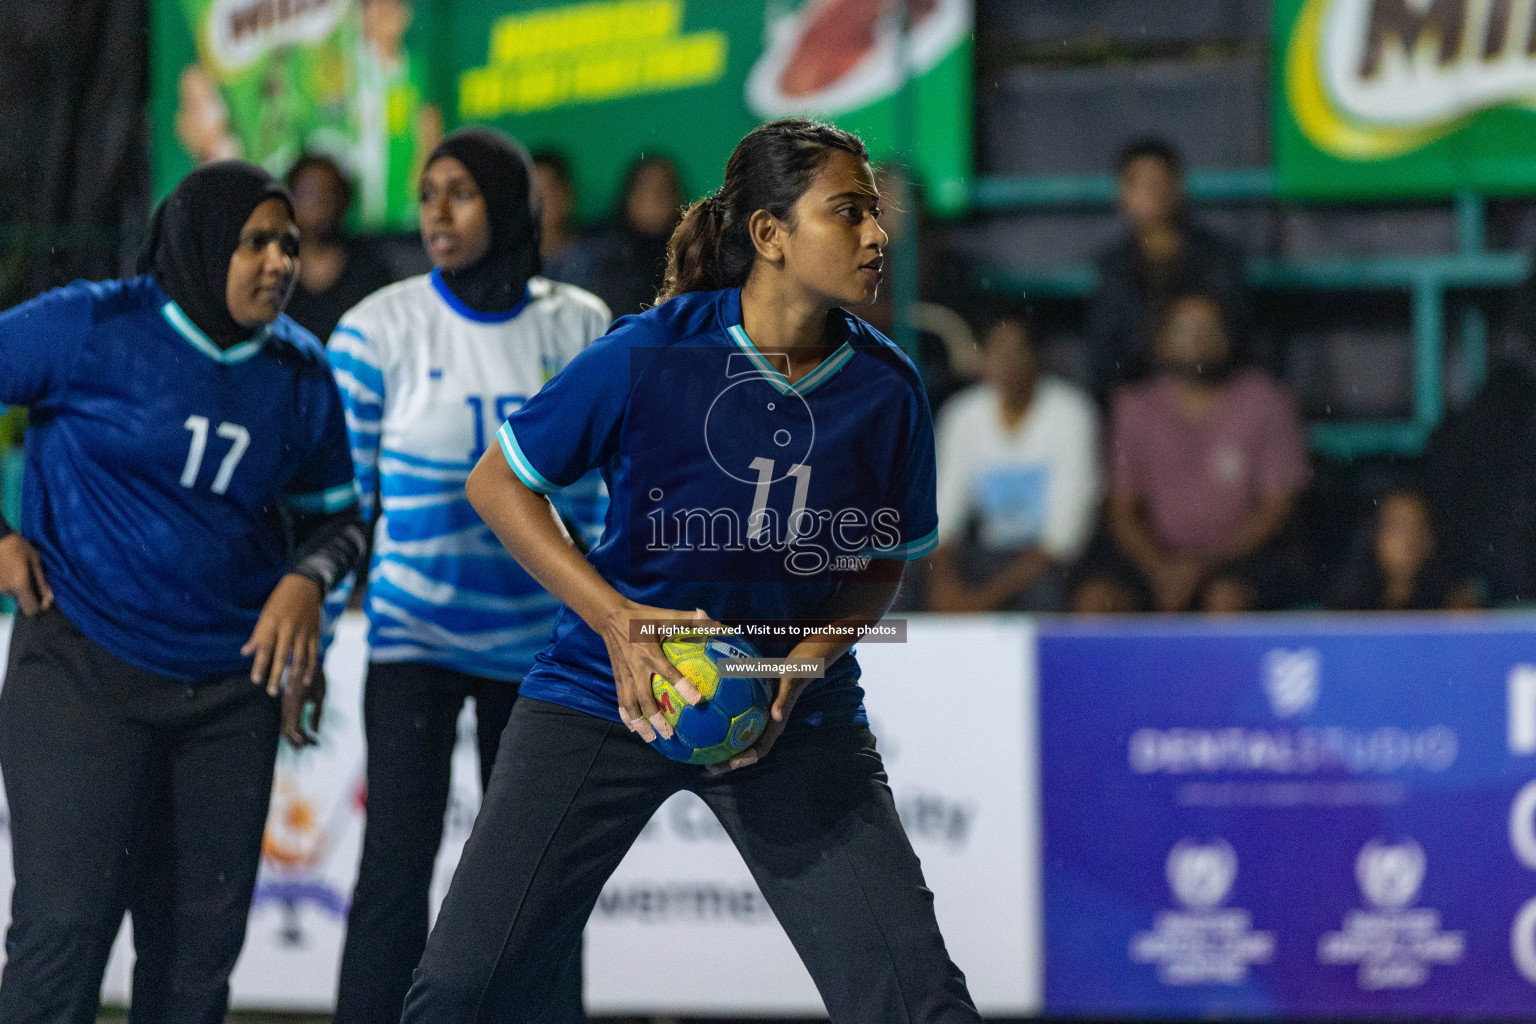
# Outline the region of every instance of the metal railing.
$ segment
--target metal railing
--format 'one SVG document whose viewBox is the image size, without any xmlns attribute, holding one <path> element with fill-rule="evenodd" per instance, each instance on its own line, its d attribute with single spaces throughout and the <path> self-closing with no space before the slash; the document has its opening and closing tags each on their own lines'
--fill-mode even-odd
<svg viewBox="0 0 1536 1024">
<path fill-rule="evenodd" d="M 1251 260 L 1245 273 L 1251 288 L 1267 291 L 1384 291 L 1406 293 L 1410 298 L 1414 374 L 1411 417 L 1406 420 L 1313 423 L 1310 428 L 1313 449 L 1338 459 L 1373 454 L 1409 455 L 1419 453 L 1444 414 L 1443 368 L 1446 343 L 1445 317 L 1447 292 L 1505 289 L 1524 281 L 1533 271 L 1529 253 L 1488 251 L 1485 247 L 1485 205 L 1482 196 L 1467 191 L 1454 198 L 1458 245 L 1454 252 L 1421 256 Z M 1117 186 L 1112 174 L 1077 177 L 982 177 L 972 182 L 971 209 L 994 213 L 1113 205 Z M 1097 284 L 1092 265 L 1076 265 L 1046 270 L 998 267 L 984 269 L 977 284 L 992 291 L 1060 298 L 1085 298 Z M 1209 170 L 1189 172 L 1185 184 L 1192 201 L 1202 204 L 1283 202 L 1273 170 Z M 1474 389 L 1481 384 L 1488 363 L 1488 326 L 1480 309 L 1467 308 L 1459 325 L 1459 361 L 1465 378 Z"/>
</svg>

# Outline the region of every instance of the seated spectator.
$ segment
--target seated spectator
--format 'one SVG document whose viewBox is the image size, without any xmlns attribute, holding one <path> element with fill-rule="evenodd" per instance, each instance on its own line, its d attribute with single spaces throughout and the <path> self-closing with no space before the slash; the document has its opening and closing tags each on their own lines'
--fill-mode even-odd
<svg viewBox="0 0 1536 1024">
<path fill-rule="evenodd" d="M 1097 259 L 1098 284 L 1088 307 L 1088 335 L 1093 388 L 1102 399 L 1115 383 L 1139 379 L 1148 372 L 1155 331 L 1164 318 L 1173 296 L 1194 292 L 1209 294 L 1222 301 L 1239 336 L 1247 322 L 1242 256 L 1228 241 L 1198 224 L 1190 217 L 1180 154 L 1168 143 L 1155 139 L 1142 139 L 1125 146 L 1116 161 L 1119 207 L 1129 231 Z"/>
<path fill-rule="evenodd" d="M 1468 581 L 1457 578 L 1441 554 L 1428 505 L 1423 493 L 1402 487 L 1378 499 L 1376 511 L 1362 531 L 1349 558 L 1332 586 L 1327 606 L 1337 610 L 1379 610 L 1390 611 L 1477 608 L 1480 602 L 1476 590 Z"/>
<path fill-rule="evenodd" d="M 1089 396 L 1058 378 L 1039 376 L 1026 321 L 1009 316 L 998 319 L 985 334 L 981 362 L 983 381 L 955 395 L 941 411 L 936 431 L 937 483 L 940 545 L 932 557 L 927 605 L 934 611 L 1060 610 L 1066 571 L 1081 553 L 1092 532 L 1102 494 L 1101 454 L 1097 411 Z"/>
<path fill-rule="evenodd" d="M 578 234 L 573 219 L 576 202 L 576 195 L 569 164 L 563 155 L 551 150 L 542 150 L 532 154 L 534 185 L 541 204 L 541 231 L 540 252 L 542 264 L 541 274 L 549 279 L 570 283 L 578 248 Z"/>
<path fill-rule="evenodd" d="M 1219 299 L 1192 293 L 1173 300 L 1155 346 L 1157 376 L 1122 390 L 1115 399 L 1110 446 L 1109 541 L 1085 573 L 1073 605 L 1079 611 L 1123 611 L 1148 606 L 1160 611 L 1239 611 L 1283 605 L 1298 569 L 1287 560 L 1282 534 L 1310 474 L 1298 414 L 1277 383 L 1262 371 L 1237 366 Z"/>
<path fill-rule="evenodd" d="M 1485 384 L 1466 406 L 1451 413 L 1432 433 L 1425 452 L 1422 482 L 1437 525 L 1437 545 L 1449 562 L 1478 582 L 1478 591 L 1490 606 L 1526 603 L 1536 599 L 1536 462 L 1530 455 L 1536 448 L 1536 351 L 1523 353 L 1518 343 L 1495 355 Z"/>
<path fill-rule="evenodd" d="M 572 258 L 569 282 L 594 293 L 607 304 L 615 318 L 640 312 L 654 304 L 664 276 L 668 240 L 681 217 L 684 197 L 680 175 L 672 160 L 659 156 L 644 156 L 634 162 L 627 172 L 619 211 L 611 226 L 582 241 Z"/>
<path fill-rule="evenodd" d="M 285 312 L 323 342 L 327 341 L 341 316 L 360 301 L 394 280 L 389 268 L 364 246 L 346 238 L 342 225 L 353 200 L 353 187 L 338 165 L 327 156 L 306 155 L 300 158 L 290 170 L 286 179 L 293 197 L 295 222 L 300 230 L 299 272 L 294 292 Z"/>
</svg>

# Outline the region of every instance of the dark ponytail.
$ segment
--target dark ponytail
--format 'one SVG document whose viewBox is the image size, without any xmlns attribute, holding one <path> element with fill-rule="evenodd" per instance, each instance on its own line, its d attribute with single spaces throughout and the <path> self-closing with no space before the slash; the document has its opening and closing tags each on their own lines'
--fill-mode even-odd
<svg viewBox="0 0 1536 1024">
<path fill-rule="evenodd" d="M 684 292 L 716 290 L 744 285 L 757 254 L 746 228 L 753 213 L 761 209 L 790 224 L 793 208 L 825 164 L 833 150 L 841 150 L 867 162 L 869 154 L 859 137 L 828 124 L 797 118 L 766 123 L 749 133 L 738 145 L 727 163 L 724 183 L 715 194 L 691 205 L 669 241 L 666 275 L 657 304 Z"/>
</svg>

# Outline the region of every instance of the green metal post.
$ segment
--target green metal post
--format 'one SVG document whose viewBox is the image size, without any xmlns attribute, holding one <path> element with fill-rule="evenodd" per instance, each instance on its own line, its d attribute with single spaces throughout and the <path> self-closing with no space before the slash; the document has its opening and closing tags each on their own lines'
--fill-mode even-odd
<svg viewBox="0 0 1536 1024">
<path fill-rule="evenodd" d="M 1486 377 L 1488 361 L 1488 323 L 1483 310 L 1473 302 L 1463 310 L 1461 317 L 1459 347 L 1462 374 L 1467 383 L 1467 395 L 1475 394 L 1481 387 Z M 1482 196 L 1473 190 L 1463 190 L 1455 196 L 1458 250 L 1467 254 L 1481 254 L 1486 244 L 1486 207 Z"/>
<path fill-rule="evenodd" d="M 1462 376 L 1466 382 L 1466 393 L 1469 397 L 1479 392 L 1486 379 L 1489 359 L 1488 350 L 1488 323 L 1484 311 L 1473 303 L 1462 311 L 1460 338 L 1460 366 Z"/>
<path fill-rule="evenodd" d="M 1416 283 L 1413 290 L 1412 326 L 1415 349 L 1414 422 L 1426 435 L 1439 424 L 1443 410 L 1442 387 L 1442 361 L 1444 337 L 1444 291 L 1440 281 L 1427 275 Z"/>
<path fill-rule="evenodd" d="M 1458 249 L 1464 253 L 1477 253 L 1483 251 L 1485 244 L 1485 206 L 1482 196 L 1474 190 L 1462 190 L 1455 195 L 1455 209 Z"/>
</svg>

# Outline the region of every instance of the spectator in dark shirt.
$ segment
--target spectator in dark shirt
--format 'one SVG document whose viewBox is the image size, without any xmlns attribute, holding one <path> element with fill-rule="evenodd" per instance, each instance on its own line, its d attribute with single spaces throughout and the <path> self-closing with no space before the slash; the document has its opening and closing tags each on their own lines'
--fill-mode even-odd
<svg viewBox="0 0 1536 1024">
<path fill-rule="evenodd" d="M 573 217 L 576 204 L 576 194 L 569 164 L 563 154 L 550 150 L 541 150 L 532 154 L 534 185 L 540 201 L 541 219 L 540 253 L 542 264 L 541 276 L 572 284 L 579 239 Z"/>
<path fill-rule="evenodd" d="M 1458 579 L 1442 556 L 1426 498 L 1417 490 L 1402 488 L 1391 491 L 1378 499 L 1375 513 L 1362 531 L 1347 562 L 1332 587 L 1328 603 L 1332 610 L 1394 610 L 1475 609 L 1480 603 L 1476 589 L 1466 580 Z"/>
<path fill-rule="evenodd" d="M 667 242 L 681 217 L 684 194 L 679 173 L 672 160 L 655 155 L 638 158 L 627 171 L 619 212 L 612 226 L 582 241 L 575 256 L 570 282 L 596 294 L 607 304 L 615 318 L 638 313 L 652 305 L 661 286 L 666 263 Z"/>
<path fill-rule="evenodd" d="M 1485 385 L 1467 405 L 1449 415 L 1436 429 L 1428 441 L 1421 480 L 1434 514 L 1440 547 L 1449 563 L 1478 583 L 1483 600 L 1494 606 L 1532 601 L 1536 594 L 1536 462 L 1531 453 L 1536 450 L 1536 359 L 1515 345 L 1494 359 Z"/>
<path fill-rule="evenodd" d="M 308 155 L 299 158 L 286 177 L 294 202 L 294 218 L 300 230 L 299 274 L 293 295 L 285 312 L 325 343 L 342 315 L 369 295 L 394 281 L 388 267 L 364 246 L 344 237 L 343 222 L 353 200 L 353 187 L 334 160 L 324 156 Z"/>
<path fill-rule="evenodd" d="M 1173 300 L 1155 346 L 1157 375 L 1125 388 L 1115 397 L 1109 454 L 1110 478 L 1107 517 L 1111 541 L 1086 571 L 1074 605 L 1079 610 L 1121 610 L 1149 604 L 1157 611 L 1244 611 L 1282 604 L 1296 572 L 1281 537 L 1310 474 L 1298 413 L 1278 384 L 1267 373 L 1235 364 L 1222 306 L 1216 297 L 1192 293 Z"/>
<path fill-rule="evenodd" d="M 1181 157 L 1166 141 L 1145 138 L 1127 145 L 1116 161 L 1120 210 L 1130 230 L 1097 259 L 1098 285 L 1089 306 L 1089 342 L 1093 389 L 1103 398 L 1115 383 L 1137 379 L 1148 373 L 1154 334 L 1174 296 L 1194 291 L 1216 296 L 1227 310 L 1239 344 L 1248 319 L 1241 254 L 1224 239 L 1194 222 L 1189 213 Z"/>
</svg>

